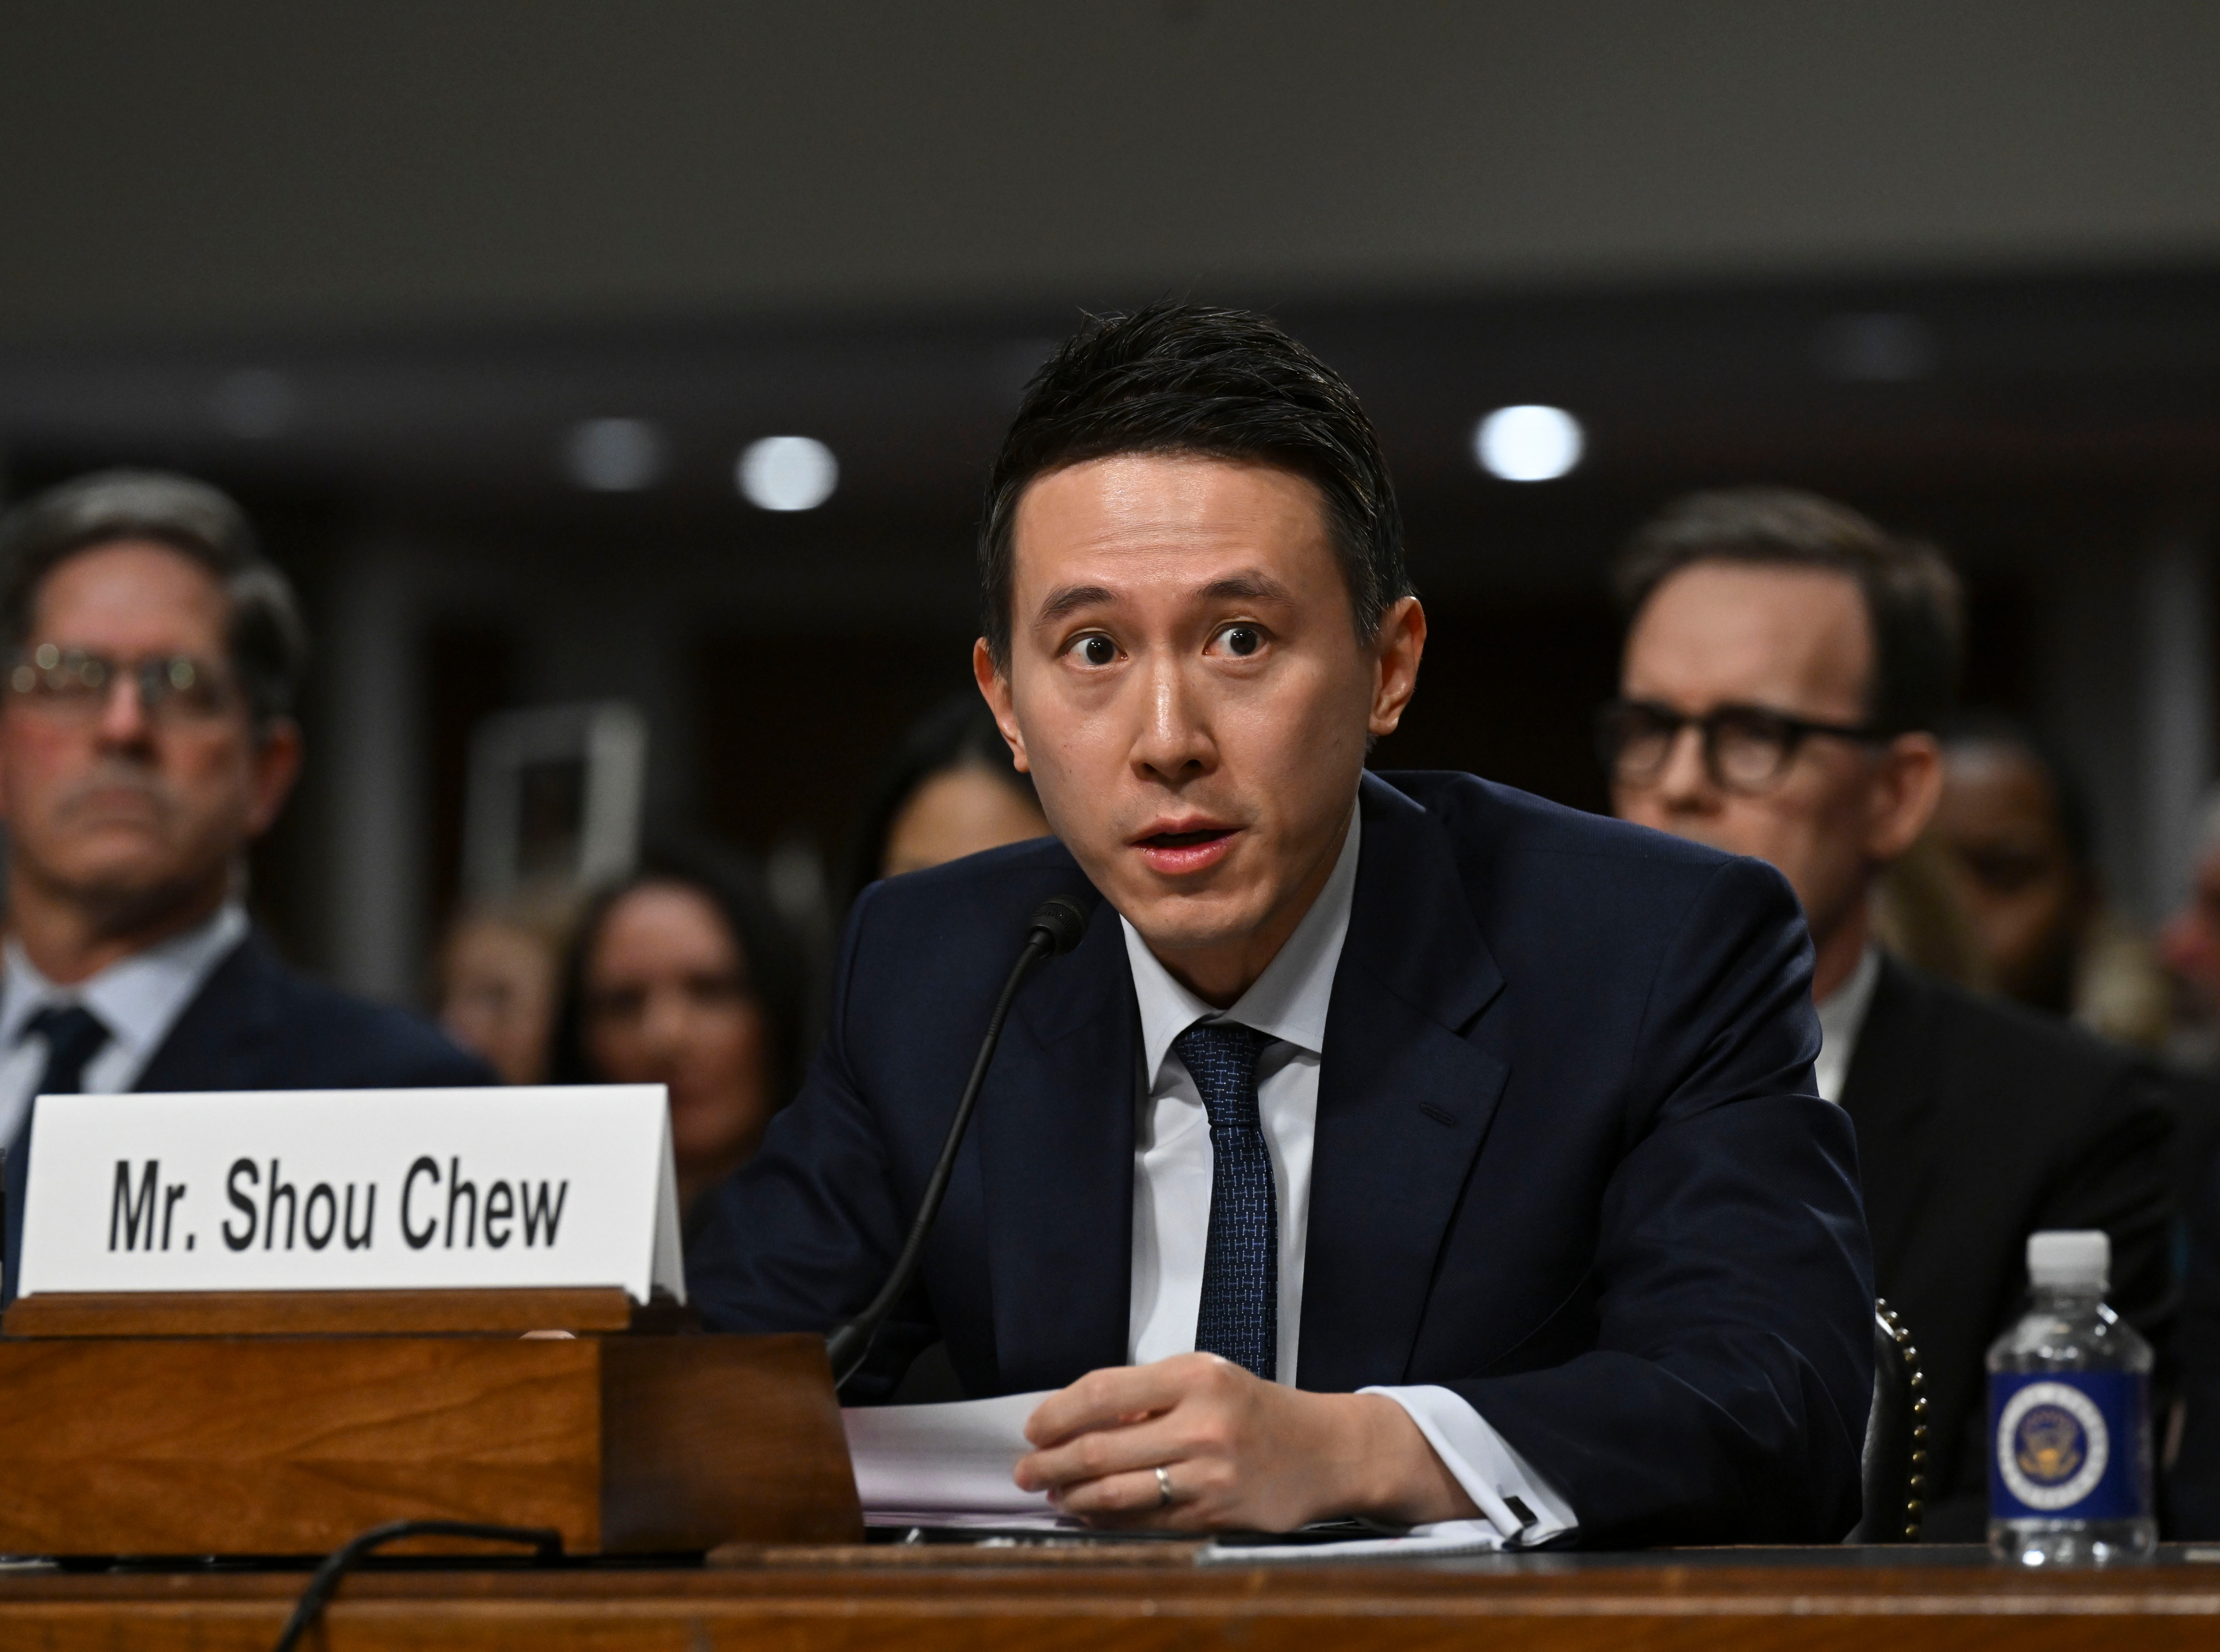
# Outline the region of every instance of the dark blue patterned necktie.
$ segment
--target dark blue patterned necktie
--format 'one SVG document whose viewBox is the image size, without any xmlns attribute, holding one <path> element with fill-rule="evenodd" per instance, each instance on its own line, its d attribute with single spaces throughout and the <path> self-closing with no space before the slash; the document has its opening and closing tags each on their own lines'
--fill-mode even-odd
<svg viewBox="0 0 2220 1652">
<path fill-rule="evenodd" d="M 42 1036 L 47 1044 L 47 1056 L 43 1071 L 34 1095 L 80 1093 L 85 1068 L 111 1037 L 109 1028 L 93 1013 L 79 1005 L 49 1006 L 28 1018 L 23 1032 Z"/>
<path fill-rule="evenodd" d="M 1269 1381 L 1276 1373 L 1278 1217 L 1274 1170 L 1260 1116 L 1255 1069 L 1268 1037 L 1232 1022 L 1198 1023 L 1176 1038 L 1173 1047 L 1194 1080 L 1207 1109 L 1213 1156 L 1213 1193 L 1195 1348 L 1223 1356 Z"/>
</svg>

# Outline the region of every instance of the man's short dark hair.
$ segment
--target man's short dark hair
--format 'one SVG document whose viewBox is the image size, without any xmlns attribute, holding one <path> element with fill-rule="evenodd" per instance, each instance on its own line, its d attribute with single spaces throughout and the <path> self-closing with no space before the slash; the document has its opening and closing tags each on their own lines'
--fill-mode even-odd
<svg viewBox="0 0 2220 1652">
<path fill-rule="evenodd" d="M 307 660 L 308 635 L 291 585 L 261 552 L 247 516 L 228 496 L 204 482 L 171 473 L 117 470 L 81 477 L 39 494 L 0 522 L 0 649 L 12 654 L 25 646 L 41 589 L 48 573 L 78 552 L 124 540 L 149 540 L 171 547 L 203 566 L 221 583 L 228 605 L 228 647 L 231 663 L 257 724 L 291 714 Z"/>
<path fill-rule="evenodd" d="M 1030 483 L 1052 470 L 1126 453 L 1182 455 L 1269 464 L 1304 477 L 1320 490 L 1360 639 L 1375 638 L 1388 608 L 1412 591 L 1403 558 L 1401 517 L 1375 433 L 1348 383 L 1266 316 L 1232 309 L 1162 302 L 1130 313 L 1089 317 L 1032 379 L 990 473 L 979 538 L 983 629 L 995 661 L 1007 668 L 1012 630 L 1013 532 L 1019 501 Z"/>
<path fill-rule="evenodd" d="M 1670 505 L 1638 531 L 1614 567 L 1613 589 L 1630 623 L 1660 585 L 1683 569 L 1703 563 L 1818 569 L 1841 573 L 1855 581 L 1861 594 L 1874 642 L 1874 664 L 1867 694 L 1866 720 L 1880 732 L 1933 732 L 1941 726 L 1955 695 L 1960 661 L 1962 598 L 1959 579 L 1939 552 L 1927 544 L 1892 535 L 1855 510 L 1812 494 L 1777 487 L 1748 487 L 1693 494 Z"/>
</svg>

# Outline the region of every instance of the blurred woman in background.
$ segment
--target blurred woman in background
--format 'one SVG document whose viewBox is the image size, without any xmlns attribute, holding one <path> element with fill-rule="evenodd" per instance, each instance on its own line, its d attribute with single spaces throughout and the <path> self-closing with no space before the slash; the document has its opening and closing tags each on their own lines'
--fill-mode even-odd
<svg viewBox="0 0 2220 1652">
<path fill-rule="evenodd" d="M 1004 845 L 1046 835 L 1051 831 L 1028 776 L 1015 770 L 1009 751 L 982 699 L 974 691 L 945 701 L 911 726 L 884 767 L 862 817 L 850 862 L 847 893 L 851 900 L 872 881 L 932 866 Z"/>
<path fill-rule="evenodd" d="M 438 1017 L 445 1029 L 460 1044 L 486 1058 L 505 1083 L 524 1085 L 546 1082 L 559 976 L 577 903 L 567 892 L 534 889 L 502 901 L 472 905 L 454 919 L 440 948 L 437 969 Z"/>
<path fill-rule="evenodd" d="M 665 848 L 651 852 L 631 877 L 596 895 L 583 913 L 566 963 L 551 1065 L 553 1082 L 662 1083 L 668 1087 L 681 1219 L 689 1239 L 708 1213 L 708 1194 L 756 1151 L 772 1115 L 795 1094 L 803 1060 L 805 988 L 797 950 L 746 864 L 706 852 Z"/>
</svg>

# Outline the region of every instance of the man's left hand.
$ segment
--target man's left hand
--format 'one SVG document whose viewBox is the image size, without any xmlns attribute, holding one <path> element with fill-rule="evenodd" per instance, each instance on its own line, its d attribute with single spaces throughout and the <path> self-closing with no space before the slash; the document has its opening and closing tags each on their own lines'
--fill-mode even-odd
<svg viewBox="0 0 2220 1652">
<path fill-rule="evenodd" d="M 1475 1516 L 1477 1510 L 1402 1407 L 1383 1395 L 1309 1393 L 1263 1380 L 1215 1355 L 1195 1352 L 1141 1366 L 1096 1370 L 1042 1402 L 1025 1428 L 1034 1449 L 1017 1464 L 1015 1481 L 1022 1489 L 1047 1491 L 1058 1509 L 1096 1525 L 1163 1529 L 1285 1530 L 1324 1518 L 1364 1515 L 1409 1524 Z"/>
</svg>

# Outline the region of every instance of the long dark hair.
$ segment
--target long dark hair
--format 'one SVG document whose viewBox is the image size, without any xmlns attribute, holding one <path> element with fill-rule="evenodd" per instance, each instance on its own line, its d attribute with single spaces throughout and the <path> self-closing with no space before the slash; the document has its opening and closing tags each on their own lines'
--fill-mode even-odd
<svg viewBox="0 0 2220 1652">
<path fill-rule="evenodd" d="M 848 857 L 844 902 L 851 902 L 866 886 L 882 877 L 894 823 L 905 806 L 925 782 L 943 773 L 971 765 L 981 767 L 1038 807 L 1031 777 L 1014 769 L 1009 750 L 982 698 L 974 690 L 946 699 L 910 726 L 882 769 L 861 815 Z"/>
<path fill-rule="evenodd" d="M 782 1107 L 797 1092 L 807 1058 L 805 971 L 798 943 L 764 893 L 754 865 L 733 851 L 693 842 L 652 845 L 631 875 L 596 892 L 582 913 L 564 962 L 558 1010 L 552 1034 L 549 1082 L 564 1084 L 604 1082 L 585 1050 L 585 973 L 611 911 L 621 898 L 648 884 L 672 884 L 696 891 L 708 900 L 724 921 L 744 959 L 748 991 L 763 1009 L 769 1029 L 776 1105 Z"/>
</svg>

